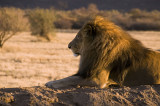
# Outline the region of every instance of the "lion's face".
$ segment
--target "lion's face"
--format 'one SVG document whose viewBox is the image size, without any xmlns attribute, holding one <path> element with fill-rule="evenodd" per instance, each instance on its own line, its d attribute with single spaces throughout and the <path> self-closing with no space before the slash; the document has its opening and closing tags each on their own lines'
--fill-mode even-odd
<svg viewBox="0 0 160 106">
<path fill-rule="evenodd" d="M 95 35 L 95 28 L 90 24 L 92 23 L 88 23 L 84 25 L 77 34 L 75 38 L 68 44 L 68 48 L 71 49 L 74 54 L 74 56 L 78 56 L 83 54 L 81 53 L 84 53 L 85 50 L 90 48 L 90 46 L 96 38 Z"/>
<path fill-rule="evenodd" d="M 74 56 L 78 57 L 77 56 L 81 55 L 82 50 L 82 46 L 83 38 L 82 30 L 80 30 L 77 34 L 75 38 L 68 44 L 68 48 L 71 49 L 74 55 Z"/>
</svg>

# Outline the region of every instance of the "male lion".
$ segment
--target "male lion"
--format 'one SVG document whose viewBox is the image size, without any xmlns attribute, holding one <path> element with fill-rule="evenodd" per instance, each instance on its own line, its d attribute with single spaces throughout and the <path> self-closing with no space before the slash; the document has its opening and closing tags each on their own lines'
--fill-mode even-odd
<svg viewBox="0 0 160 106">
<path fill-rule="evenodd" d="M 136 40 L 130 36 L 127 32 L 123 31 L 122 29 L 111 22 L 100 17 L 97 17 L 86 23 L 80 30 L 74 39 L 69 43 L 68 47 L 72 50 L 75 55 L 81 55 L 79 68 L 78 73 L 74 75 L 67 78 L 55 81 L 48 82 L 45 86 L 56 88 L 61 88 L 69 86 L 79 85 L 81 86 L 85 85 L 92 86 L 97 86 L 101 88 L 104 88 L 114 84 L 121 86 L 132 86 L 150 84 L 160 84 L 160 53 L 156 52 L 144 47 L 140 41 Z"/>
</svg>

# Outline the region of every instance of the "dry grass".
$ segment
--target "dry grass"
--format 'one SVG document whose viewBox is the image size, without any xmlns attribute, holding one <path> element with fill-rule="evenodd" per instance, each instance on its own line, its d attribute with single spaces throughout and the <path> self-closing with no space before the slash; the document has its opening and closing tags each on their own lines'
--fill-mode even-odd
<svg viewBox="0 0 160 106">
<path fill-rule="evenodd" d="M 78 62 L 79 58 L 80 57 L 76 58 L 72 55 L 72 53 L 67 47 L 68 43 L 73 39 L 76 34 L 77 33 L 61 33 L 59 32 L 55 35 L 57 35 L 52 42 L 41 41 L 35 36 L 30 36 L 32 35 L 28 32 L 24 32 L 18 34 L 6 42 L 6 44 L 3 49 L 0 49 L 0 83 L 0 87 L 20 87 L 18 86 L 25 87 L 41 85 L 42 85 L 48 81 L 53 80 L 55 80 L 66 77 L 73 74 L 77 72 L 78 66 Z M 135 38 L 141 40 L 144 45 L 155 50 L 160 48 L 160 32 L 155 32 L 149 31 L 143 32 L 131 31 L 133 32 L 128 32 Z"/>
</svg>

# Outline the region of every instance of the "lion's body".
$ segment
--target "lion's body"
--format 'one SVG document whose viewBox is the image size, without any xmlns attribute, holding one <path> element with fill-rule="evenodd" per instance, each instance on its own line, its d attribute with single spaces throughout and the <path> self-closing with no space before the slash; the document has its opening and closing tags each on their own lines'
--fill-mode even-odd
<svg viewBox="0 0 160 106">
<path fill-rule="evenodd" d="M 137 40 L 133 38 L 119 27 L 115 25 L 111 22 L 103 19 L 104 18 L 98 17 L 86 23 L 81 29 L 73 41 L 69 44 L 69 48 L 76 54 L 81 56 L 80 62 L 79 69 L 76 75 L 74 75 L 80 77 L 85 80 L 92 81 L 101 88 L 108 87 L 109 85 L 116 84 L 120 85 L 131 86 L 149 84 L 160 84 L 160 53 L 151 50 L 146 48 Z"/>
</svg>

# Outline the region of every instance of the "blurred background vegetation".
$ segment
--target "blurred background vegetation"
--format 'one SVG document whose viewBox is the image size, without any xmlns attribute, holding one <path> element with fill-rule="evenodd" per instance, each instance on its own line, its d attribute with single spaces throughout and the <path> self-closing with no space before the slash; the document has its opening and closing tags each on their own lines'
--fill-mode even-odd
<svg viewBox="0 0 160 106">
<path fill-rule="evenodd" d="M 50 9 L 42 9 L 38 8 L 34 9 L 29 9 L 9 8 L 0 8 L 0 11 L 5 10 L 11 18 L 17 20 L 16 18 L 18 18 L 18 22 L 16 21 L 12 22 L 13 24 L 17 23 L 18 26 L 22 28 L 20 30 L 27 31 L 31 30 L 33 34 L 37 34 L 44 35 L 48 33 L 50 31 L 52 31 L 52 28 L 57 29 L 77 29 L 81 28 L 84 23 L 94 16 L 99 15 L 104 17 L 112 21 L 116 24 L 127 30 L 160 30 L 160 11 L 156 10 L 149 11 L 137 9 L 132 9 L 128 12 L 124 12 L 116 10 L 99 10 L 96 6 L 95 4 L 91 4 L 86 8 L 82 7 L 82 8 L 71 10 L 57 10 L 52 8 Z M 37 32 L 38 29 L 37 29 L 33 27 L 37 27 L 41 29 L 41 31 Z M 0 18 L 1 22 L 3 20 L 1 16 Z M 0 30 L 2 26 L 0 24 Z M 17 15 L 16 17 L 12 15 Z"/>
<path fill-rule="evenodd" d="M 86 7 L 82 7 L 77 9 L 69 10 L 58 10 L 53 8 L 47 9 L 38 8 L 32 9 L 23 9 L 12 7 L 1 7 L 0 10 L 0 46 L 2 46 L 4 41 L 5 41 L 11 37 L 4 36 L 10 34 L 10 36 L 11 36 L 20 31 L 31 31 L 33 35 L 37 35 L 42 36 L 49 40 L 52 38 L 50 35 L 54 35 L 53 32 L 57 29 L 80 29 L 84 23 L 90 19 L 91 18 L 98 15 L 108 19 L 112 21 L 116 24 L 122 27 L 123 29 L 128 30 L 152 30 L 159 31 L 160 29 L 160 11 L 156 10 L 150 10 L 150 11 L 138 9 L 139 8 L 132 9 L 128 11 L 110 10 L 99 10 L 95 4 L 90 4 Z"/>
<path fill-rule="evenodd" d="M 54 32 L 54 10 L 50 9 L 37 9 L 39 8 L 32 10 L 27 10 L 25 11 L 26 17 L 27 17 L 30 24 L 30 30 L 32 33 L 32 35 L 36 35 L 44 37 L 48 40 L 50 41 L 52 39 L 50 35 L 51 32 Z"/>
</svg>

